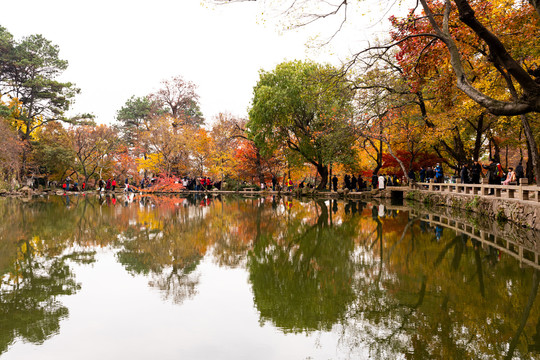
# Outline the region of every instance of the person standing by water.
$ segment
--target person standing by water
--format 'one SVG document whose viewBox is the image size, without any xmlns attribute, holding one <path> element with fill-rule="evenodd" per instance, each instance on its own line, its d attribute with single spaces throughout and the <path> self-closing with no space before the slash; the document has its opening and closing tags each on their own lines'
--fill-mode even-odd
<svg viewBox="0 0 540 360">
<path fill-rule="evenodd" d="M 480 182 L 480 177 L 482 173 L 482 168 L 480 164 L 479 165 L 478 160 L 474 160 L 473 164 L 472 165 L 470 173 L 471 179 L 471 183 L 474 184 L 479 184 Z"/>
<path fill-rule="evenodd" d="M 383 175 L 379 175 L 378 180 L 378 188 L 380 189 L 384 189 L 385 187 L 385 179 Z"/>
<path fill-rule="evenodd" d="M 378 177 L 376 173 L 373 173 L 371 181 L 372 181 L 372 189 L 378 188 L 377 187 L 378 181 Z"/>
<path fill-rule="evenodd" d="M 467 166 L 464 164 L 461 169 L 460 172 L 461 183 L 464 184 L 465 184 L 469 182 L 469 176 Z"/>
<path fill-rule="evenodd" d="M 490 158 L 490 162 L 487 166 L 485 165 L 482 166 L 483 168 L 488 170 L 487 174 L 488 180 L 488 184 L 496 184 L 497 168 L 497 166 L 494 160 Z"/>
<path fill-rule="evenodd" d="M 349 189 L 350 191 L 350 185 L 351 185 L 350 181 L 350 177 L 347 173 L 344 177 L 344 182 L 345 188 Z"/>
<path fill-rule="evenodd" d="M 291 178 L 290 177 L 287 181 L 287 189 L 290 193 L 293 189 L 293 183 Z"/>
<path fill-rule="evenodd" d="M 338 180 L 337 176 L 335 174 L 332 179 L 333 191 L 336 192 L 337 192 Z"/>
<path fill-rule="evenodd" d="M 497 166 L 494 160 L 495 159 L 490 159 L 490 163 L 487 166 L 483 165 L 482 167 L 488 170 L 487 174 L 488 180 L 488 184 L 493 185 L 497 184 L 497 170 L 498 172 Z M 493 187 L 488 194 L 489 195 L 493 195 L 494 193 Z"/>
<path fill-rule="evenodd" d="M 523 178 L 525 178 L 525 176 L 524 169 L 522 165 L 522 161 L 520 161 L 516 167 L 515 170 L 515 176 L 518 181 Z"/>
<path fill-rule="evenodd" d="M 408 177 L 411 182 L 416 182 L 416 176 L 415 172 L 413 168 L 411 168 L 408 173 Z"/>
<path fill-rule="evenodd" d="M 431 166 L 429 166 L 426 170 L 426 178 L 429 183 L 430 181 L 430 180 L 435 178 L 435 172 Z"/>
<path fill-rule="evenodd" d="M 437 163 L 435 169 L 435 175 L 436 183 L 443 183 L 444 181 L 444 175 L 442 165 L 441 167 L 440 163 Z"/>
<path fill-rule="evenodd" d="M 421 183 L 424 183 L 426 179 L 426 167 L 424 166 L 423 165 L 419 172 L 420 180 Z"/>
<path fill-rule="evenodd" d="M 275 191 L 276 189 L 277 179 L 275 175 L 272 175 L 272 191 Z"/>
<path fill-rule="evenodd" d="M 366 186 L 366 184 L 363 179 L 361 175 L 359 174 L 357 178 L 358 180 L 358 190 L 361 191 L 365 190 Z"/>
<path fill-rule="evenodd" d="M 117 183 L 115 178 L 114 177 L 111 184 L 112 188 L 112 191 L 116 191 L 115 190 Z"/>
</svg>

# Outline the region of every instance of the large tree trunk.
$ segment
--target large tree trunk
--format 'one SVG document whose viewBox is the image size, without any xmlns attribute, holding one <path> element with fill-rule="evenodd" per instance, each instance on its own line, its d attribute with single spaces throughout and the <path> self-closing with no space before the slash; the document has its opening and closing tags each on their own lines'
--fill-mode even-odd
<svg viewBox="0 0 540 360">
<path fill-rule="evenodd" d="M 531 146 L 528 140 L 529 139 L 526 139 L 527 149 L 527 160 L 525 172 L 525 175 L 529 182 L 530 183 L 532 183 L 534 178 L 534 172 L 533 167 L 534 169 L 533 162 L 533 156 L 531 152 Z"/>
<path fill-rule="evenodd" d="M 533 170 L 534 175 L 536 178 L 536 185 L 540 186 L 540 160 L 538 152 L 538 148 L 530 124 L 526 115 L 520 115 L 523 127 L 524 132 L 526 136 L 529 156 L 528 155 L 527 169 L 528 173 L 530 166 Z M 530 177 L 530 183 L 532 180 Z"/>
<path fill-rule="evenodd" d="M 317 190 L 323 190 L 325 189 L 328 182 L 328 173 L 329 175 L 328 166 L 326 165 L 316 165 L 317 171 L 321 177 L 321 183 L 318 185 Z"/>
<path fill-rule="evenodd" d="M 256 151 L 256 168 L 257 174 L 259 181 L 259 185 L 263 183 L 265 181 L 264 179 L 264 175 L 262 169 L 261 158 L 259 149 L 256 145 L 255 147 Z"/>
<path fill-rule="evenodd" d="M 374 174 L 378 174 L 378 171 L 381 169 L 382 165 L 382 161 L 383 145 L 382 141 L 379 141 L 379 148 L 375 147 L 373 143 L 373 145 L 376 151 L 376 159 L 375 157 L 376 162 L 376 166 L 373 171 Z"/>
<path fill-rule="evenodd" d="M 482 137 L 484 125 L 484 114 L 481 114 L 478 119 L 477 126 L 475 129 L 476 130 L 476 134 L 475 145 L 473 151 L 473 161 L 477 161 L 479 160 L 480 152 L 482 145 Z"/>
</svg>

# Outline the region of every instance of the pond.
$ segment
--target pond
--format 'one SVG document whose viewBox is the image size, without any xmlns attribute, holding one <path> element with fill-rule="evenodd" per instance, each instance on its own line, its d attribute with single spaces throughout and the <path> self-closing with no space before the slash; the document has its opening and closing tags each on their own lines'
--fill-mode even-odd
<svg viewBox="0 0 540 360">
<path fill-rule="evenodd" d="M 130 196 L 56 196 L 27 200 L 0 198 L 0 271 L 2 278 L 0 297 L 0 359 L 378 359 L 540 359 L 540 300 L 537 295 L 540 278 L 536 245 L 537 233 L 472 217 L 468 214 L 439 213 L 434 209 L 375 203 L 299 200 L 284 197 L 248 198 L 209 196 L 172 197 Z"/>
</svg>

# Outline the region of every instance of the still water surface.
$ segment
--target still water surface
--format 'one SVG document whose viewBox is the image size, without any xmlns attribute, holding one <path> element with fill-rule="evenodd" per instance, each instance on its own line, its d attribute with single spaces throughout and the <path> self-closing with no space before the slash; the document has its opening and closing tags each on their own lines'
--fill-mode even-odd
<svg viewBox="0 0 540 360">
<path fill-rule="evenodd" d="M 434 219 L 432 212 L 398 206 L 350 202 L 300 201 L 283 198 L 252 199 L 209 197 L 70 197 L 39 198 L 25 203 L 17 199 L 0 199 L 0 359 L 380 359 L 447 359 L 540 358 L 540 299 L 536 299 L 540 277 L 535 266 L 525 265 L 518 254 L 538 263 L 535 253 L 507 243 L 493 235 L 493 246 L 452 228 L 453 220 Z M 497 232 L 498 225 L 473 223 L 469 234 L 482 233 L 489 239 L 488 229 Z M 536 238 L 535 232 L 523 235 L 523 243 Z"/>
</svg>

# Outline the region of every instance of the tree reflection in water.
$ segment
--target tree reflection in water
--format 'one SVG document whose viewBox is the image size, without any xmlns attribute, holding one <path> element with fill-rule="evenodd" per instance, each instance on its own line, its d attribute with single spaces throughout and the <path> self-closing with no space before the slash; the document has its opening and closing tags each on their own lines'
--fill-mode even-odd
<svg viewBox="0 0 540 360">
<path fill-rule="evenodd" d="M 63 295 L 71 295 L 77 292 L 81 286 L 76 282 L 68 263 L 93 263 L 95 252 L 78 249 L 68 249 L 70 246 L 68 240 L 59 238 L 65 229 L 60 222 L 56 222 L 58 232 L 44 226 L 43 211 L 51 208 L 42 202 L 22 205 L 16 200 L 4 200 L 0 209 L 0 217 L 4 220 L 0 225 L 0 268 L 2 279 L 0 290 L 0 355 L 18 338 L 30 342 L 39 344 L 60 331 L 60 320 L 68 316 L 68 310 L 56 297 Z"/>
<path fill-rule="evenodd" d="M 288 198 L 246 199 L 206 196 L 200 197 L 55 197 L 23 203 L 17 200 L 0 199 L 0 268 L 2 276 L 0 299 L 0 354 L 17 338 L 39 344 L 60 330 L 60 320 L 69 314 L 57 298 L 73 294 L 80 288 L 68 264 L 93 262 L 96 248 L 115 251 L 118 260 L 131 275 L 147 277 L 149 285 L 160 290 L 164 298 L 178 304 L 196 296 L 201 274 L 199 265 L 204 261 L 213 261 L 217 266 L 246 269 L 261 324 L 271 324 L 286 333 L 334 331 L 340 338 L 340 353 L 348 353 L 353 358 L 369 354 L 371 358 L 451 359 L 466 358 L 537 358 L 540 341 L 540 306 L 537 297 L 539 278 L 538 270 L 528 267 L 520 268 L 517 260 L 491 246 L 424 219 L 401 207 L 369 205 L 354 201 L 299 201 Z M 527 238 L 540 238 L 534 233 Z"/>
<path fill-rule="evenodd" d="M 254 295 L 255 304 L 260 312 L 261 322 L 269 321 L 286 332 L 295 332 L 321 330 L 331 330 L 333 325 L 344 320 L 347 309 L 354 299 L 354 293 L 351 285 L 354 274 L 354 225 L 348 221 L 336 226 L 330 225 L 327 205 L 322 200 L 316 203 L 317 218 L 315 223 L 306 223 L 304 215 L 300 212 L 293 214 L 272 233 L 257 233 L 256 241 L 248 256 L 248 267 Z"/>
</svg>

